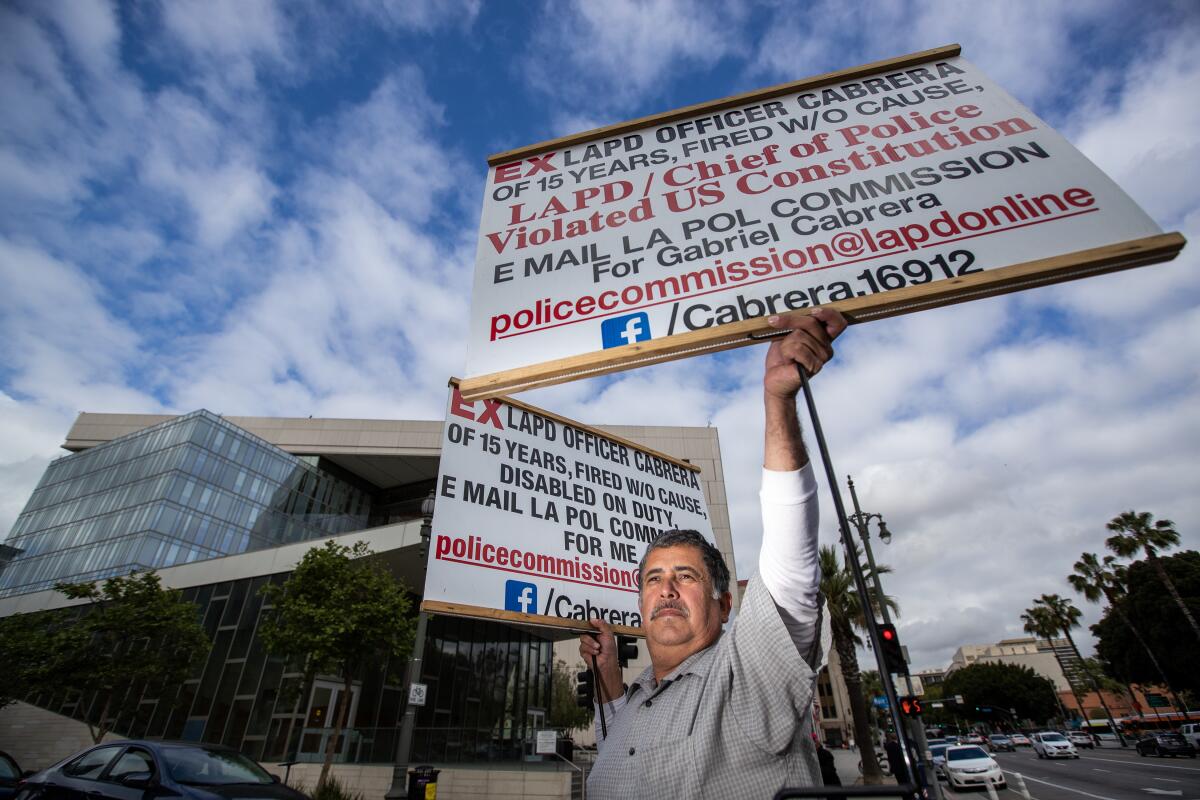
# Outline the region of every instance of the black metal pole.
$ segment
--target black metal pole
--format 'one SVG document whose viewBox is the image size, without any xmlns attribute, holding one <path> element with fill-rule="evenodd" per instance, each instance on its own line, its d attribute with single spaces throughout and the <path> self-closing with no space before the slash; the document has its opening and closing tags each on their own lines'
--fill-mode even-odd
<svg viewBox="0 0 1200 800">
<path fill-rule="evenodd" d="M 883 656 L 883 646 L 878 625 L 869 601 L 871 596 L 860 564 L 856 558 L 849 558 L 851 574 L 862 602 L 867 630 L 875 655 L 881 678 L 889 704 L 889 713 L 901 744 L 901 751 L 910 779 L 917 779 L 923 783 L 927 779 L 911 760 L 912 744 L 900 713 L 896 690 L 889 670 Z M 849 554 L 857 552 L 841 495 L 837 478 L 822 429 L 806 371 L 800 364 L 796 365 L 811 422 L 837 515 L 844 546 Z M 927 787 L 923 785 L 922 788 L 927 795 Z"/>
</svg>

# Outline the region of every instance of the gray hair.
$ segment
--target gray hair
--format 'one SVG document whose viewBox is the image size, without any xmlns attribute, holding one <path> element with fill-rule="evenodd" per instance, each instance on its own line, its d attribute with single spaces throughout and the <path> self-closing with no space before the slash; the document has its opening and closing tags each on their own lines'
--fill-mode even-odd
<svg viewBox="0 0 1200 800">
<path fill-rule="evenodd" d="M 639 565 L 639 577 L 644 574 L 646 563 L 650 554 L 656 549 L 681 546 L 695 547 L 700 551 L 713 587 L 714 599 L 729 591 L 730 579 L 730 571 L 719 549 L 702 536 L 697 530 L 669 530 L 654 540 L 646 550 Z"/>
</svg>

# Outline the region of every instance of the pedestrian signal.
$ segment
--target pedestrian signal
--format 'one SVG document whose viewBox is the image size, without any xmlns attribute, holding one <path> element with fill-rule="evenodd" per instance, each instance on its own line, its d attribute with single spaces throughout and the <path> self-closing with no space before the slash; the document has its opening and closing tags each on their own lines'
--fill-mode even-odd
<svg viewBox="0 0 1200 800">
<path fill-rule="evenodd" d="M 630 661 L 638 658 L 638 647 L 636 637 L 619 635 L 616 637 L 617 653 L 619 665 L 622 669 L 628 667 Z"/>
<path fill-rule="evenodd" d="M 590 708 L 594 706 L 595 688 L 594 679 L 591 670 L 585 670 L 577 673 L 576 694 L 576 702 L 579 707 L 584 708 Z"/>
<path fill-rule="evenodd" d="M 898 699 L 902 715 L 911 717 L 920 716 L 923 712 L 923 708 L 919 698 L 912 696 L 905 696 Z"/>
</svg>

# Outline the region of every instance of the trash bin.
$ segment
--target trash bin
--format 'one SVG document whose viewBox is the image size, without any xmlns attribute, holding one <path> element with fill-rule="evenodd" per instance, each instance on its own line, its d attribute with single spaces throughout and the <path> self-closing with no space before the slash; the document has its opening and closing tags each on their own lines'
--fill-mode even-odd
<svg viewBox="0 0 1200 800">
<path fill-rule="evenodd" d="M 408 787 L 407 796 L 408 800 L 436 800 L 437 790 L 437 776 L 441 772 L 430 765 L 420 765 L 408 771 Z"/>
</svg>

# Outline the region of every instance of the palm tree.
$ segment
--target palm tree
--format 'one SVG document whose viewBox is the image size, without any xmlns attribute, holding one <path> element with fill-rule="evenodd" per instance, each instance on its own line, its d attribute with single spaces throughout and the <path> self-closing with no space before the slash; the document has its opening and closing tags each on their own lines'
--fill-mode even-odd
<svg viewBox="0 0 1200 800">
<path fill-rule="evenodd" d="M 1115 534 L 1106 540 L 1106 546 L 1118 556 L 1124 558 L 1134 557 L 1139 551 L 1144 552 L 1148 561 L 1182 612 L 1196 636 L 1200 640 L 1200 627 L 1171 580 L 1158 556 L 1158 552 L 1179 545 L 1180 537 L 1171 520 L 1162 519 L 1152 522 L 1153 516 L 1148 512 L 1137 512 L 1130 510 L 1113 518 L 1106 527 Z"/>
<path fill-rule="evenodd" d="M 1078 627 L 1081 613 L 1069 600 L 1056 594 L 1044 594 L 1034 601 L 1034 607 L 1044 609 L 1048 621 L 1052 621 L 1054 631 L 1065 636 L 1082 670 L 1091 683 L 1104 710 L 1111 729 L 1117 736 L 1123 747 L 1127 745 L 1103 697 L 1101 689 L 1095 676 L 1087 667 L 1071 635 L 1071 630 Z"/>
<path fill-rule="evenodd" d="M 836 547 L 822 546 L 819 553 L 822 576 L 820 585 L 830 619 L 834 646 L 839 658 L 850 704 L 855 738 L 860 747 L 864 783 L 869 785 L 880 784 L 883 778 L 875 751 L 870 728 L 870 717 L 862 687 L 862 678 L 857 660 L 856 646 L 862 643 L 854 629 L 865 629 L 864 605 L 855 589 L 852 574 L 839 562 Z M 898 607 L 892 598 L 886 597 L 882 599 L 891 610 L 898 611 Z M 871 596 L 870 601 L 872 612 L 878 608 L 878 598 Z M 878 566 L 878 572 L 883 573 L 890 571 L 886 566 Z"/>
<path fill-rule="evenodd" d="M 1153 651 L 1126 613 L 1119 601 L 1125 593 L 1127 568 L 1117 562 L 1113 556 L 1104 556 L 1102 562 L 1094 553 L 1083 553 L 1079 561 L 1074 564 L 1074 573 L 1068 576 L 1069 583 L 1090 602 L 1099 602 L 1102 597 L 1108 601 L 1109 607 L 1128 628 L 1145 651 L 1168 691 L 1176 708 L 1182 710 L 1187 720 L 1187 711 L 1169 682 L 1161 665 Z"/>
<path fill-rule="evenodd" d="M 1041 639 L 1050 640 L 1057 636 L 1058 632 L 1057 622 L 1049 612 L 1044 607 L 1035 607 L 1026 610 L 1021 616 L 1025 631 Z M 1079 699 L 1075 683 L 1062 661 L 1057 649 L 1053 649 L 1054 655 L 1068 684 L 1068 688 L 1082 714 L 1083 706 Z M 1055 696 L 1061 710 L 1064 726 L 1068 721 L 1068 715 L 1056 690 Z"/>
</svg>

